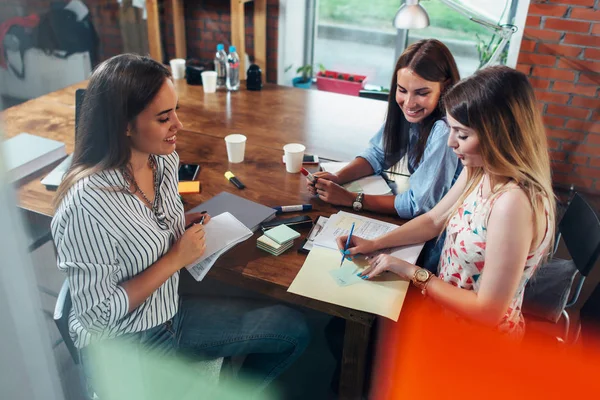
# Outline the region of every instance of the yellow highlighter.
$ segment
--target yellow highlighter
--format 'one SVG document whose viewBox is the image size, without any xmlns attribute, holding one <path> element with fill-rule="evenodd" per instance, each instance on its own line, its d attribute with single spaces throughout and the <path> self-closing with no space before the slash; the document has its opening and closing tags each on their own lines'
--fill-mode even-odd
<svg viewBox="0 0 600 400">
<path fill-rule="evenodd" d="M 224 175 L 229 181 L 239 189 L 243 189 L 246 187 L 245 186 L 231 171 L 227 171 Z"/>
</svg>

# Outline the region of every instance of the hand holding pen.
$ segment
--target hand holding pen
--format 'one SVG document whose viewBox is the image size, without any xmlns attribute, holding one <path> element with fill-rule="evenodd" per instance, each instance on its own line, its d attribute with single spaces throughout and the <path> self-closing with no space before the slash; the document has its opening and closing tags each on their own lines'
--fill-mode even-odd
<svg viewBox="0 0 600 400">
<path fill-rule="evenodd" d="M 203 255 L 206 249 L 206 242 L 204 225 L 209 221 L 210 217 L 206 214 L 198 214 L 198 218 L 196 218 L 192 215 L 187 215 L 188 224 L 182 235 L 173 246 L 167 255 L 168 256 L 172 254 L 174 259 L 173 266 L 178 270 L 192 263 Z"/>
<path fill-rule="evenodd" d="M 343 264 L 344 260 L 347 256 L 348 248 L 351 242 L 353 231 L 355 227 L 355 223 L 353 222 L 348 236 L 347 237 L 342 254 L 342 260 L 341 258 L 340 268 Z"/>
<path fill-rule="evenodd" d="M 337 238 L 336 239 L 337 244 L 340 251 L 346 258 L 351 259 L 355 256 L 359 254 L 368 255 L 372 253 L 377 250 L 376 244 L 373 240 L 369 240 L 353 234 L 352 236 L 348 235 L 343 235 Z M 346 242 L 348 244 L 346 247 Z"/>
</svg>

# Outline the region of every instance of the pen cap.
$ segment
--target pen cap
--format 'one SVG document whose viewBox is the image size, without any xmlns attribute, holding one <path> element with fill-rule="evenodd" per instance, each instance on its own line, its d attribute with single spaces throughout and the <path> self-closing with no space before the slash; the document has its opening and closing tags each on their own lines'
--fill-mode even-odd
<svg viewBox="0 0 600 400">
<path fill-rule="evenodd" d="M 230 179 L 235 177 L 235 176 L 231 171 L 227 171 L 224 175 L 228 180 L 232 180 Z"/>
</svg>

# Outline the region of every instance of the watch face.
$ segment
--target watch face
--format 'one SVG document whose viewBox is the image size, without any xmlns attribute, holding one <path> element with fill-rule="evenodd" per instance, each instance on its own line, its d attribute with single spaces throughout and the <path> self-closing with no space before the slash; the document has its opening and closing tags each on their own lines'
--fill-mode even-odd
<svg viewBox="0 0 600 400">
<path fill-rule="evenodd" d="M 420 282 L 424 282 L 428 279 L 429 275 L 429 274 L 426 270 L 422 269 L 420 269 L 416 272 L 415 277 L 415 279 Z"/>
<path fill-rule="evenodd" d="M 360 211 L 362 208 L 362 203 L 360 202 L 355 201 L 353 204 L 353 209 L 357 211 Z"/>
</svg>

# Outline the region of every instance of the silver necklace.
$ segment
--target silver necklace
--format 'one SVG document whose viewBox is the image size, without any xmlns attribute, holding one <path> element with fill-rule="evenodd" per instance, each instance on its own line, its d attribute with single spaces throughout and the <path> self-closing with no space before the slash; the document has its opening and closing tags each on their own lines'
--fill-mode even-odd
<svg viewBox="0 0 600 400">
<path fill-rule="evenodd" d="M 165 219 L 165 214 L 159 208 L 159 186 L 156 162 L 152 156 L 149 156 L 148 163 L 151 168 L 153 173 L 154 195 L 154 200 L 152 203 L 148 197 L 138 184 L 130 170 L 129 166 L 122 169 L 122 173 L 127 183 L 127 191 L 134 196 L 138 191 L 140 193 L 144 201 L 150 208 L 153 212 L 159 223 L 163 224 Z M 134 187 L 135 191 L 130 190 L 132 185 Z"/>
</svg>

